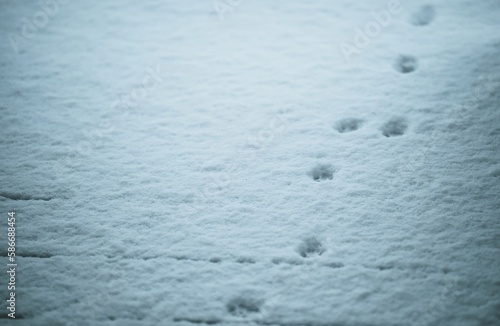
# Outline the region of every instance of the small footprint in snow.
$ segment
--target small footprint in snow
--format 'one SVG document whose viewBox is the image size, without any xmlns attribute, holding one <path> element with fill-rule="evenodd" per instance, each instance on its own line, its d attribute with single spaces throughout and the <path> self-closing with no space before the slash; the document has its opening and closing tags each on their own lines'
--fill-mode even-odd
<svg viewBox="0 0 500 326">
<path fill-rule="evenodd" d="M 304 239 L 302 243 L 300 244 L 298 248 L 298 252 L 301 256 L 305 258 L 309 258 L 314 256 L 318 256 L 322 255 L 325 251 L 325 249 L 323 245 L 319 240 L 314 237 L 310 237 L 305 239 Z"/>
<path fill-rule="evenodd" d="M 414 71 L 417 69 L 418 65 L 417 59 L 415 57 L 408 55 L 400 55 L 396 60 L 394 64 L 394 69 L 399 72 L 404 73 L 409 73 Z"/>
<path fill-rule="evenodd" d="M 313 180 L 318 182 L 322 180 L 329 180 L 333 179 L 333 175 L 335 171 L 335 170 L 331 164 L 319 164 L 312 169 L 311 169 L 309 173 L 308 174 Z"/>
<path fill-rule="evenodd" d="M 255 260 L 249 257 L 239 257 L 236 261 L 237 263 L 246 264 L 255 264 Z"/>
<path fill-rule="evenodd" d="M 245 317 L 251 314 L 260 312 L 262 306 L 265 300 L 258 299 L 253 296 L 249 294 L 243 294 L 233 298 L 226 304 L 226 309 L 231 315 L 241 317 Z"/>
<path fill-rule="evenodd" d="M 337 122 L 334 127 L 338 132 L 343 133 L 351 132 L 357 130 L 362 126 L 363 120 L 354 118 L 346 118 Z"/>
<path fill-rule="evenodd" d="M 434 7 L 430 5 L 424 5 L 417 11 L 412 15 L 410 20 L 413 25 L 418 26 L 422 26 L 430 24 L 434 19 L 436 15 L 436 13 Z"/>
<path fill-rule="evenodd" d="M 387 137 L 401 136 L 405 133 L 408 127 L 408 125 L 406 119 L 399 117 L 394 117 L 386 122 L 382 127 L 381 130 L 383 135 Z"/>
</svg>

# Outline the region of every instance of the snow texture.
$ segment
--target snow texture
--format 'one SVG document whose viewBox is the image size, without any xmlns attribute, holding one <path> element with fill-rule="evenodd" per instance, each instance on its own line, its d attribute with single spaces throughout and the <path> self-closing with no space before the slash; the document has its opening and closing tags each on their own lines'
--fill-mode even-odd
<svg viewBox="0 0 500 326">
<path fill-rule="evenodd" d="M 18 267 L 17 320 L 11 320 L 2 307 L 0 325 L 164 325 L 187 326 L 201 325 L 340 326 L 369 325 L 500 325 L 500 112 L 500 0 L 361 1 L 266 1 L 262 0 L 144 1 L 26 1 L 0 1 L 0 130 L 1 170 L 0 191 L 1 237 L 7 234 L 7 211 L 16 211 Z M 7 273 L 0 276 L 1 299 L 7 300 Z M 0 254 L 6 263 L 5 239 Z"/>
</svg>

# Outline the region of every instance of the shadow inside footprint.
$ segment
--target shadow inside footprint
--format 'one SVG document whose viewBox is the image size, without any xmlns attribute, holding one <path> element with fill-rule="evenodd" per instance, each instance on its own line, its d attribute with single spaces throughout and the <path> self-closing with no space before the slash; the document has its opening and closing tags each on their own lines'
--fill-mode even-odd
<svg viewBox="0 0 500 326">
<path fill-rule="evenodd" d="M 430 5 L 424 5 L 417 11 L 412 15 L 410 20 L 413 25 L 418 26 L 422 26 L 427 25 L 433 21 L 436 15 L 436 13 L 434 7 Z"/>
<path fill-rule="evenodd" d="M 53 199 L 53 197 L 47 196 L 36 196 L 24 193 L 16 193 L 6 192 L 2 191 L 1 193 L 0 191 L 0 197 L 16 201 L 23 201 L 36 200 L 49 201 Z"/>
<path fill-rule="evenodd" d="M 250 314 L 259 312 L 264 302 L 264 301 L 255 298 L 247 294 L 235 297 L 228 302 L 226 306 L 227 311 L 232 315 L 242 317 L 248 316 Z"/>
<path fill-rule="evenodd" d="M 310 257 L 317 255 L 317 256 L 322 255 L 325 251 L 325 250 L 322 244 L 319 240 L 314 237 L 310 237 L 305 239 L 304 240 L 298 247 L 298 252 L 301 256 L 305 258 Z"/>
<path fill-rule="evenodd" d="M 339 121 L 335 124 L 334 129 L 341 133 L 344 133 L 354 131 L 360 128 L 363 122 L 363 120 L 354 118 L 346 118 Z"/>
<path fill-rule="evenodd" d="M 396 60 L 394 67 L 395 70 L 402 73 L 408 73 L 412 72 L 416 70 L 418 65 L 417 60 L 415 57 L 408 55 L 400 55 Z"/>
<path fill-rule="evenodd" d="M 255 260 L 249 257 L 239 257 L 236 261 L 237 263 L 246 264 L 255 264 Z"/>
<path fill-rule="evenodd" d="M 329 180 L 333 179 L 333 177 L 335 170 L 331 164 L 319 164 L 313 168 L 309 173 L 309 175 L 313 180 L 318 182 L 322 180 Z"/>
<path fill-rule="evenodd" d="M 408 125 L 405 119 L 400 117 L 396 117 L 389 120 L 382 126 L 381 130 L 383 135 L 387 137 L 400 136 L 404 134 L 408 127 Z"/>
</svg>

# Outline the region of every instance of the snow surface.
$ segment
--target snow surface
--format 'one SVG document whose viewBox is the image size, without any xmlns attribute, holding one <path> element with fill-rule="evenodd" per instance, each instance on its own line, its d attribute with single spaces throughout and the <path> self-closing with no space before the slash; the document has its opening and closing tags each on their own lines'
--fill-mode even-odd
<svg viewBox="0 0 500 326">
<path fill-rule="evenodd" d="M 326 325 L 500 325 L 500 151 L 500 0 L 401 1 L 402 10 L 347 61 L 340 44 L 354 46 L 355 30 L 376 22 L 370 12 L 388 9 L 389 1 L 293 1 L 233 0 L 209 1 L 66 1 L 44 25 L 24 39 L 21 28 L 41 10 L 37 2 L 0 0 L 0 146 L 1 150 L 0 213 L 17 212 L 18 284 L 18 321 L 9 320 L 3 307 L 1 325 Z M 0 274 L 1 299 L 7 299 L 7 273 Z M 8 226 L 1 222 L 2 238 Z"/>
</svg>

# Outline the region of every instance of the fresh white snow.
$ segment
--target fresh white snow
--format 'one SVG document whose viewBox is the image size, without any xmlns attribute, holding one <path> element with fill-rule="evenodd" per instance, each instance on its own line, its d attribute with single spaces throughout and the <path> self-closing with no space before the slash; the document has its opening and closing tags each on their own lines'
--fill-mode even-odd
<svg viewBox="0 0 500 326">
<path fill-rule="evenodd" d="M 45 15 L 37 1 L 0 1 L 0 238 L 7 236 L 7 212 L 16 211 L 18 269 L 16 321 L 7 317 L 8 274 L 0 272 L 1 325 L 228 325 L 342 325 L 500 325 L 500 111 L 500 4 L 499 0 L 359 1 L 266 1 L 262 0 L 144 1 L 40 1 L 49 13 Z M 6 240 L 2 240 L 2 262 L 7 262 Z"/>
</svg>

